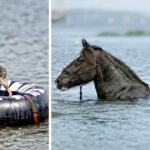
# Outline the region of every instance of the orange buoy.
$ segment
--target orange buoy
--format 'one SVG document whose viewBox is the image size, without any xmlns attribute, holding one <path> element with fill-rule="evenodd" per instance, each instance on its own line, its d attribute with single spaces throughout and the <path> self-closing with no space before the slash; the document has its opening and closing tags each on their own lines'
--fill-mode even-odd
<svg viewBox="0 0 150 150">
<path fill-rule="evenodd" d="M 40 124 L 39 123 L 39 121 L 38 112 L 33 112 L 33 118 L 36 125 Z"/>
</svg>

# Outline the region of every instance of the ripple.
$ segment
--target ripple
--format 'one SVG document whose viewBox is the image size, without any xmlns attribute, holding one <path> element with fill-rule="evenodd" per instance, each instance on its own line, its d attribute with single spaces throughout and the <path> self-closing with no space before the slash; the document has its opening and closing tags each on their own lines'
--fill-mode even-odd
<svg viewBox="0 0 150 150">
<path fill-rule="evenodd" d="M 0 3 L 0 15 L 1 23 L 0 30 L 1 38 L 0 36 L 1 44 L 0 42 L 1 53 L 0 58 L 1 62 L 7 69 L 10 79 L 14 80 L 31 82 L 38 85 L 42 86 L 47 89 L 48 87 L 48 36 L 47 32 L 48 26 L 48 18 L 47 20 L 48 12 L 48 6 L 46 1 L 44 2 L 33 0 L 34 1 L 29 0 L 23 1 L 13 0 L 15 1 L 9 0 L 6 1 L 2 0 Z M 44 123 L 37 127 L 32 126 L 28 126 L 19 128 L 18 127 L 14 128 L 0 128 L 0 149 L 8 150 L 33 149 L 48 149 L 48 124 Z"/>
</svg>

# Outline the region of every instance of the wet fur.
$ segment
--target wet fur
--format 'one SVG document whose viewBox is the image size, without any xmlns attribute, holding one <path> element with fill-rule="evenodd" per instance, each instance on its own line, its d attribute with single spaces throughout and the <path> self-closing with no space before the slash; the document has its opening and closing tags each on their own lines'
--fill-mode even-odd
<svg viewBox="0 0 150 150">
<path fill-rule="evenodd" d="M 92 46 L 93 48 L 100 51 L 100 64 L 103 59 L 103 63 L 109 64 L 108 65 L 107 69 L 102 66 L 102 65 L 97 67 L 99 68 L 101 67 L 103 74 L 103 81 L 102 81 L 100 73 L 99 72 L 94 80 L 94 81 L 98 96 L 98 98 L 105 99 L 131 99 L 143 97 L 148 96 L 150 93 L 149 86 L 138 77 L 135 72 L 131 69 L 123 62 L 117 58 L 113 56 L 107 52 L 95 46 Z M 114 75 L 112 70 L 115 70 L 116 72 Z M 119 81 L 120 79 L 120 83 L 115 81 Z"/>
</svg>

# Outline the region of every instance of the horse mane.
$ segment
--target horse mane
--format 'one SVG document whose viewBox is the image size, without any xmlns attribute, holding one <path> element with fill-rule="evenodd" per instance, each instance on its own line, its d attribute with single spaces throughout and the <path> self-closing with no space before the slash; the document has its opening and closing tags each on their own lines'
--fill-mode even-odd
<svg viewBox="0 0 150 150">
<path fill-rule="evenodd" d="M 140 79 L 132 69 L 129 68 L 131 67 L 129 67 L 122 61 L 109 53 L 105 51 L 100 47 L 95 45 L 91 45 L 94 50 L 99 50 L 104 52 L 109 60 L 113 63 L 113 64 L 117 69 L 117 64 L 119 64 L 119 69 L 123 71 L 128 77 L 131 77 L 131 74 L 133 78 L 134 78 L 141 83 L 146 86 L 148 86 L 148 84 L 147 84 Z M 109 59 L 111 58 L 114 60 Z M 128 74 L 129 71 L 130 74 Z"/>
<path fill-rule="evenodd" d="M 142 84 L 146 86 L 148 86 L 148 84 L 147 84 L 140 79 L 133 70 L 129 67 L 122 61 L 109 53 L 105 51 L 106 55 L 107 53 L 107 58 L 111 61 L 116 68 L 120 67 L 119 68 L 120 70 L 126 74 L 129 78 L 132 77 L 138 81 Z M 112 60 L 108 57 L 111 57 L 113 60 Z M 119 64 L 118 66 L 116 65 Z M 114 60 L 114 62 L 112 61 Z"/>
<path fill-rule="evenodd" d="M 95 50 L 105 51 L 100 47 L 95 45 L 91 45 L 91 47 Z"/>
</svg>

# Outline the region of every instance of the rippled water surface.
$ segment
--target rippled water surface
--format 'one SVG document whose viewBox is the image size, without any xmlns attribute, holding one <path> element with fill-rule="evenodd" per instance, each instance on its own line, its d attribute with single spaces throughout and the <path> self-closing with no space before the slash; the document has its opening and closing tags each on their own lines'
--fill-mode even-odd
<svg viewBox="0 0 150 150">
<path fill-rule="evenodd" d="M 103 101 L 97 102 L 97 98 L 93 82 L 83 87 L 83 100 L 81 104 L 79 101 L 79 87 L 74 88 L 64 92 L 59 91 L 55 86 L 54 81 L 59 72 L 76 56 L 77 56 L 81 49 L 81 38 L 85 38 L 93 44 L 103 47 L 106 50 L 119 58 L 129 65 L 144 81 L 150 84 L 150 37 L 98 37 L 95 31 L 91 32 L 94 29 L 90 26 L 88 31 L 83 28 L 76 28 L 72 27 L 68 28 L 62 27 L 62 23 L 53 23 L 52 44 L 52 149 L 55 150 L 103 150 L 119 150 L 117 149 L 126 150 L 138 150 L 149 149 L 150 145 L 150 99 L 141 99 L 130 101 Z"/>
<path fill-rule="evenodd" d="M 3 64 L 7 69 L 10 79 L 14 80 L 31 82 L 39 85 L 48 90 L 48 10 L 47 1 L 31 0 L 19 1 L 21 0 L 0 0 L 0 18 L 1 22 L 0 27 L 0 64 Z M 3 150 L 20 150 L 20 149 L 24 150 L 28 149 L 33 150 L 37 149 L 38 150 L 42 150 L 40 149 L 47 150 L 48 148 L 48 123 L 44 123 L 39 126 L 14 127 L 8 127 L 0 129 L 0 149 Z"/>
</svg>

